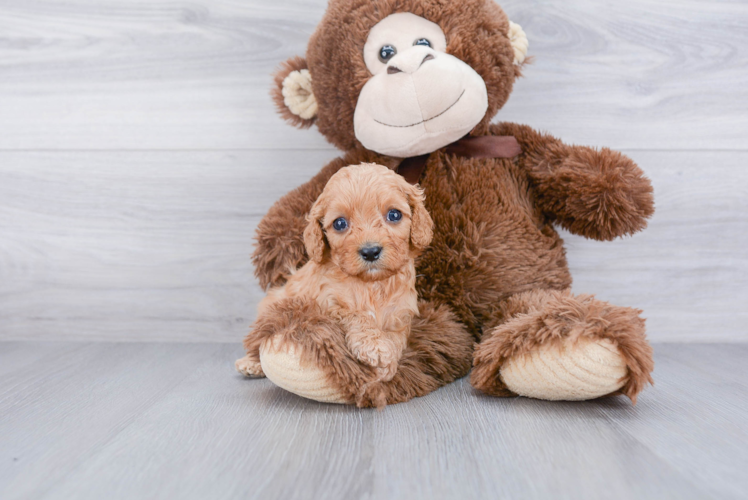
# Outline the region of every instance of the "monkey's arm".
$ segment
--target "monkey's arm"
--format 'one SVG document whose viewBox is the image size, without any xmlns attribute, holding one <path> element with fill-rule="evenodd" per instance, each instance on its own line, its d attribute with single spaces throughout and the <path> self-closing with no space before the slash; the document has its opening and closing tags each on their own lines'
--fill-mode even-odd
<svg viewBox="0 0 748 500">
<path fill-rule="evenodd" d="M 524 151 L 517 159 L 519 165 L 525 169 L 538 194 L 538 203 L 549 218 L 574 234 L 598 240 L 611 240 L 619 236 L 632 234 L 646 227 L 646 221 L 654 212 L 653 188 L 639 167 L 629 158 L 620 153 L 607 148 L 597 149 L 581 146 L 570 146 L 549 135 L 540 133 L 527 126 L 510 123 L 500 123 L 491 127 L 491 135 L 511 135 L 515 137 Z"/>
<path fill-rule="evenodd" d="M 312 205 L 323 190 L 330 177 L 340 169 L 348 164 L 345 158 L 339 158 L 331 162 L 309 181 L 285 195 L 273 205 L 258 225 L 255 237 L 256 241 L 252 259 L 256 275 L 263 289 L 284 284 L 291 272 L 308 261 L 303 240 L 303 232 L 306 225 L 306 217 Z"/>
</svg>

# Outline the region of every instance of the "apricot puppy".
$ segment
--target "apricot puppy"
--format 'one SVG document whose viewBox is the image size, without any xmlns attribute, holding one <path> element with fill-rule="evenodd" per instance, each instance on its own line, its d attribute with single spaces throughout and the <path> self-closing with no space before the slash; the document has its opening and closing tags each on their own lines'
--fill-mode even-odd
<svg viewBox="0 0 748 500">
<path fill-rule="evenodd" d="M 409 335 L 412 318 L 418 314 L 414 259 L 431 241 L 433 223 L 423 204 L 423 190 L 407 183 L 401 176 L 381 165 L 362 164 L 343 168 L 333 175 L 307 217 L 308 224 L 304 232 L 304 242 L 310 260 L 293 274 L 284 286 L 272 289 L 258 306 L 258 317 L 263 316 L 274 302 L 288 298 L 298 298 L 315 301 L 344 327 L 348 347 L 358 360 L 377 369 L 379 381 L 393 379 Z M 251 354 L 236 362 L 237 370 L 248 376 L 263 376 L 258 360 Z"/>
</svg>

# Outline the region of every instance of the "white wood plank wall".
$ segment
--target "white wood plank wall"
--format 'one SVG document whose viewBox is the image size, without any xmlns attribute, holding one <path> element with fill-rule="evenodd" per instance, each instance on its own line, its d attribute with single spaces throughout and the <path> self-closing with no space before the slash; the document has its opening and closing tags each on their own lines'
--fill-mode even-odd
<svg viewBox="0 0 748 500">
<path fill-rule="evenodd" d="M 304 54 L 306 41 L 324 12 L 324 0 L 190 0 L 0 0 L 0 339 L 38 339 L 238 341 L 247 329 L 261 293 L 253 277 L 249 256 L 255 224 L 275 199 L 307 179 L 338 153 L 315 131 L 296 131 L 276 117 L 268 96 L 272 69 L 287 57 Z M 576 292 L 592 292 L 604 299 L 644 309 L 653 341 L 748 341 L 748 4 L 743 1 L 506 0 L 501 5 L 527 31 L 535 60 L 499 117 L 549 131 L 569 142 L 621 149 L 640 163 L 655 185 L 658 210 L 647 232 L 614 243 L 597 243 L 566 235 Z"/>
</svg>

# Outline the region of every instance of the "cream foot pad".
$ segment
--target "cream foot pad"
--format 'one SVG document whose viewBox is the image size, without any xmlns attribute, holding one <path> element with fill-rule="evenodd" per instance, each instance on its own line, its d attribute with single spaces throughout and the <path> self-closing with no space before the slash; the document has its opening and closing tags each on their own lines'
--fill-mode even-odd
<svg viewBox="0 0 748 500">
<path fill-rule="evenodd" d="M 305 398 L 322 402 L 343 404 L 347 403 L 344 397 L 337 389 L 330 387 L 325 375 L 318 367 L 301 363 L 300 357 L 293 345 L 277 346 L 277 337 L 272 337 L 263 343 L 260 349 L 260 359 L 263 372 L 273 383 L 286 390 Z"/>
<path fill-rule="evenodd" d="M 542 347 L 538 350 L 527 355 L 511 358 L 502 366 L 500 374 L 502 380 L 510 390 L 520 395 L 538 399 L 575 401 L 592 399 L 609 394 L 624 386 L 628 373 L 628 368 L 618 347 L 608 340 L 581 338 L 574 345 L 568 341 L 559 345 Z"/>
</svg>

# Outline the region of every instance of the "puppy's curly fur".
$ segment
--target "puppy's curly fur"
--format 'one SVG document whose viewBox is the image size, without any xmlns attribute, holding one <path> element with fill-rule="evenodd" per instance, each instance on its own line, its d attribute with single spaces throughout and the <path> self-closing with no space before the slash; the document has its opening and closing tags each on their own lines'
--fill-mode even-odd
<svg viewBox="0 0 748 500">
<path fill-rule="evenodd" d="M 380 165 L 364 164 L 343 168 L 331 177 L 325 188 L 310 210 L 304 235 L 304 243 L 311 260 L 291 275 L 285 285 L 271 289 L 258 307 L 258 323 L 274 311 L 273 306 L 281 301 L 297 299 L 316 304 L 342 327 L 348 348 L 359 361 L 375 368 L 378 380 L 388 381 L 393 378 L 408 340 L 412 321 L 419 313 L 415 283 L 416 277 L 414 260 L 431 242 L 433 223 L 424 206 L 423 192 L 386 167 Z M 237 370 L 249 376 L 262 376 L 258 352 L 248 352 L 248 356 L 237 361 Z M 365 249 L 378 249 L 375 256 L 365 256 Z M 255 333 L 250 333 L 245 345 L 256 346 L 249 338 Z M 345 223 L 337 227 L 333 223 L 341 220 Z"/>
</svg>

